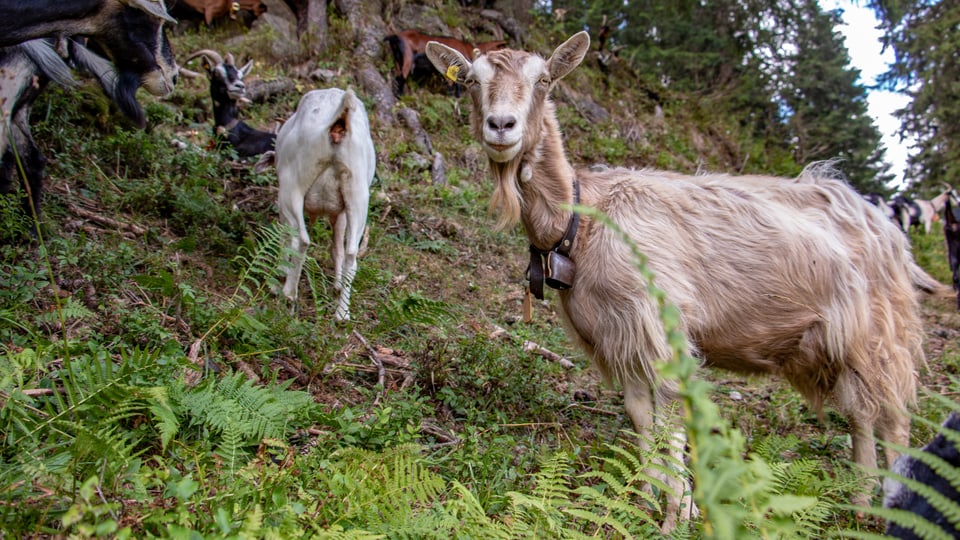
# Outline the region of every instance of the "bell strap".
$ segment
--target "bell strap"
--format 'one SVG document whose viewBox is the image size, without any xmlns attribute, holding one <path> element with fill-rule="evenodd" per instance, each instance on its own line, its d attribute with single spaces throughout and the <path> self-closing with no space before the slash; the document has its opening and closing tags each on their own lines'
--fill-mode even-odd
<svg viewBox="0 0 960 540">
<path fill-rule="evenodd" d="M 573 211 L 564 234 L 558 242 L 549 250 L 540 250 L 532 244 L 529 245 L 530 263 L 527 272 L 527 276 L 530 286 L 530 291 L 536 299 L 540 300 L 544 299 L 543 288 L 545 278 L 543 257 L 551 251 L 556 251 L 567 258 L 577 233 L 580 217 L 578 213 Z M 575 180 L 573 185 L 574 189 L 574 205 L 580 204 L 580 186 L 579 181 Z"/>
</svg>

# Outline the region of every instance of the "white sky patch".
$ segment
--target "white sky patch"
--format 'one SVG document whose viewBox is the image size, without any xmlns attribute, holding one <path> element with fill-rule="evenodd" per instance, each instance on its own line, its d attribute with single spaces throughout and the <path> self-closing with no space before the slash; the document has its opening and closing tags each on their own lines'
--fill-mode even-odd
<svg viewBox="0 0 960 540">
<path fill-rule="evenodd" d="M 873 85 L 877 76 L 887 71 L 889 64 L 895 59 L 891 50 L 881 54 L 882 45 L 880 41 L 882 33 L 876 28 L 879 24 L 872 10 L 856 5 L 852 0 L 821 0 L 820 5 L 823 10 L 843 9 L 843 23 L 837 29 L 845 36 L 845 44 L 851 60 L 851 66 L 861 71 L 861 83 L 868 87 Z M 910 99 L 902 94 L 886 91 L 867 89 L 868 111 L 882 135 L 882 144 L 886 148 L 885 161 L 891 165 L 891 173 L 895 175 L 892 187 L 900 187 L 904 182 L 904 173 L 911 143 L 909 139 L 901 142 L 896 132 L 901 124 L 893 115 L 894 111 L 904 107 Z"/>
</svg>

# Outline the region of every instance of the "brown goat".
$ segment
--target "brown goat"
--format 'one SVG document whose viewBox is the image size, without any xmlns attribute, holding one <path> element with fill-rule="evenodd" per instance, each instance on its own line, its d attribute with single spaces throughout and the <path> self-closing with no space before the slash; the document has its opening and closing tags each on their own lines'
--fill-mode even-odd
<svg viewBox="0 0 960 540">
<path fill-rule="evenodd" d="M 236 18 L 237 11 L 244 10 L 252 12 L 256 18 L 266 11 L 266 6 L 259 0 L 183 0 L 183 3 L 197 12 L 203 14 L 206 24 L 209 25 L 215 20 L 224 16 L 229 15 L 230 19 Z"/>
<path fill-rule="evenodd" d="M 453 48 L 468 58 L 473 58 L 475 49 L 482 54 L 503 47 L 507 42 L 501 40 L 482 42 L 474 45 L 452 37 L 427 35 L 417 30 L 406 30 L 387 36 L 383 39 L 388 42 L 394 58 L 396 70 L 397 96 L 402 96 L 405 83 L 415 68 L 417 56 L 425 53 L 426 44 L 430 41 L 435 41 Z M 457 97 L 459 97 L 459 88 L 455 86 Z"/>
<path fill-rule="evenodd" d="M 688 348 L 708 365 L 743 373 L 771 374 L 787 380 L 819 411 L 829 402 L 850 420 L 854 461 L 869 469 L 877 465 L 874 437 L 908 446 L 910 422 L 905 412 L 915 402 L 916 370 L 924 361 L 917 289 L 940 292 L 945 288 L 915 264 L 904 235 L 876 209 L 849 187 L 828 164 L 811 165 L 796 179 L 715 174 L 691 176 L 671 172 L 617 168 L 575 169 L 567 160 L 550 90 L 582 61 L 589 48 L 589 36 L 581 31 L 559 46 L 547 60 L 536 54 L 504 49 L 469 60 L 462 52 L 438 43 L 427 44 L 427 55 L 437 69 L 466 87 L 473 101 L 471 128 L 488 157 L 495 186 L 490 203 L 502 227 L 521 221 L 531 246 L 531 288 L 536 292 L 544 255 L 555 264 L 547 272 L 557 286 L 566 330 L 604 376 L 623 385 L 625 408 L 638 433 L 646 434 L 677 397 L 676 382 L 660 378 L 654 362 L 673 358 L 655 301 L 630 249 L 615 231 L 584 215 L 576 222 L 569 206 L 578 203 L 600 210 L 645 253 L 656 284 L 679 310 Z M 681 509 L 679 484 L 671 483 L 662 528 L 670 531 L 692 508 Z M 888 466 L 897 455 L 889 447 L 885 451 Z M 557 275 L 557 262 L 567 272 Z"/>
</svg>

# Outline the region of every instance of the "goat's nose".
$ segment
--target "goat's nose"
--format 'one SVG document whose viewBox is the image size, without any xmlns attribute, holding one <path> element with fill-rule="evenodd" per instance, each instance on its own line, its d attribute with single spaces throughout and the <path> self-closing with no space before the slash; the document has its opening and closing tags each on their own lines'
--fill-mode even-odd
<svg viewBox="0 0 960 540">
<path fill-rule="evenodd" d="M 512 130 L 516 125 L 517 121 L 515 116 L 511 114 L 505 114 L 503 115 L 491 115 L 487 117 L 487 123 L 489 128 L 499 133 Z"/>
</svg>

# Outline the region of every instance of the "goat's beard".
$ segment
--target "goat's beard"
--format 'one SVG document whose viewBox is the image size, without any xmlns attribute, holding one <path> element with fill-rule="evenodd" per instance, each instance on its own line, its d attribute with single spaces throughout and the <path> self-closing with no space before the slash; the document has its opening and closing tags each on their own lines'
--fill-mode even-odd
<svg viewBox="0 0 960 540">
<path fill-rule="evenodd" d="M 502 230 L 520 221 L 523 198 L 518 185 L 518 174 L 522 162 L 519 155 L 512 160 L 501 163 L 490 160 L 490 167 L 495 186 L 490 202 L 490 213 L 498 215 L 496 229 Z"/>
</svg>

